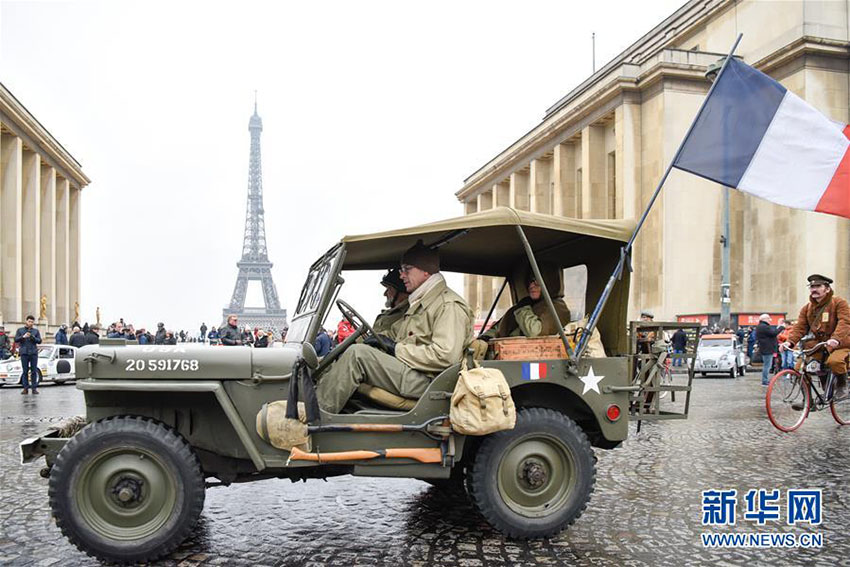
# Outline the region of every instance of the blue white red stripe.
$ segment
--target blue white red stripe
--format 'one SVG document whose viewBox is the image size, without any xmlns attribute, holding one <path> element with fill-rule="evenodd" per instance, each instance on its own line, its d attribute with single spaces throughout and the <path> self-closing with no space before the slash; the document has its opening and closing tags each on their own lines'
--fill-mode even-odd
<svg viewBox="0 0 850 567">
<path fill-rule="evenodd" d="M 523 380 L 541 380 L 546 378 L 547 374 L 547 365 L 544 363 L 522 363 L 522 376 Z"/>
<path fill-rule="evenodd" d="M 731 59 L 720 77 L 673 165 L 678 168 L 779 204 L 800 209 L 822 212 L 850 218 L 850 127 L 836 124 L 776 81 L 736 59 Z"/>
</svg>

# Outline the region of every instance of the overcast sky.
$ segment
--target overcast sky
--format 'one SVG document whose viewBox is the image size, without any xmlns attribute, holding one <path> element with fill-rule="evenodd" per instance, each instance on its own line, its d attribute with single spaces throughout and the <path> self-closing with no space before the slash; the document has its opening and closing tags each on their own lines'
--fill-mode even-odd
<svg viewBox="0 0 850 567">
<path fill-rule="evenodd" d="M 216 324 L 233 291 L 243 238 L 249 151 L 248 124 L 256 88 L 264 127 L 262 138 L 265 218 L 273 275 L 283 306 L 292 311 L 309 264 L 344 235 L 378 231 L 460 215 L 463 208 L 454 196 L 466 177 L 542 120 L 544 110 L 591 74 L 591 33 L 595 31 L 597 69 L 683 5 L 683 0 L 576 2 L 204 2 L 112 2 L 0 2 L 0 80 L 81 164 L 92 182 L 83 192 L 81 318 L 92 322 L 98 305 L 105 323 L 121 318 L 151 329 L 161 319 L 168 328 L 194 330 L 203 322 Z M 340 295 L 370 319 L 382 308 L 378 273 L 349 277 Z"/>
</svg>

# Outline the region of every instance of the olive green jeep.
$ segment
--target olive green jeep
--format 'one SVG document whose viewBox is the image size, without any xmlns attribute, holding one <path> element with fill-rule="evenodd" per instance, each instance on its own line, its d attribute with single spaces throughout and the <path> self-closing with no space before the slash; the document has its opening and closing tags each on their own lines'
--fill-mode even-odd
<svg viewBox="0 0 850 567">
<path fill-rule="evenodd" d="M 518 267 L 530 265 L 539 277 L 538 260 L 562 268 L 586 266 L 585 304 L 597 303 L 635 225 L 631 221 L 569 219 L 502 208 L 401 230 L 343 238 L 311 266 L 283 347 L 141 346 L 130 343 L 92 345 L 80 349 L 75 360 L 77 385 L 85 397 L 86 415 L 80 422 L 20 443 L 23 463 L 45 456 L 50 505 L 59 528 L 79 549 L 104 560 L 122 562 L 149 561 L 173 551 L 191 532 L 202 511 L 206 487 L 273 478 L 300 480 L 344 475 L 413 478 L 465 492 L 485 519 L 509 538 L 536 538 L 557 535 L 583 513 L 595 485 L 595 448 L 611 450 L 627 438 L 629 414 L 663 417 L 656 394 L 665 389 L 689 391 L 690 386 L 662 386 L 653 372 L 654 355 L 637 355 L 630 349 L 627 328 L 628 270 L 621 274 L 600 310 L 598 329 L 606 356 L 583 357 L 584 342 L 560 332 L 564 357 L 526 360 L 484 359 L 481 365 L 503 371 L 517 409 L 515 428 L 483 436 L 463 436 L 451 430 L 449 401 L 458 379 L 460 363 L 438 374 L 419 400 L 408 400 L 363 387 L 340 414 L 325 413 L 309 426 L 310 446 L 290 451 L 275 448 L 257 431 L 258 416 L 270 402 L 288 399 L 293 371 L 319 381 L 325 368 L 371 329 L 347 303 L 338 299 L 345 271 L 396 268 L 402 253 L 419 239 L 440 250 L 443 271 L 504 278 L 513 303 L 528 293 Z M 334 303 L 358 330 L 319 361 L 311 343 Z M 543 297 L 554 312 L 551 296 L 543 285 Z"/>
</svg>

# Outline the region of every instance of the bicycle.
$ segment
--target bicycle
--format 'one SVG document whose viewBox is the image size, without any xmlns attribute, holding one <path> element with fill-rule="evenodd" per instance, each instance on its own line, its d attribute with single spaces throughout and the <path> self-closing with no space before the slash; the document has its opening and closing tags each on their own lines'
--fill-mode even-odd
<svg viewBox="0 0 850 567">
<path fill-rule="evenodd" d="M 821 342 L 808 349 L 801 349 L 792 351 L 802 360 L 798 366 L 802 371 L 787 369 L 775 374 L 769 383 L 766 395 L 766 407 L 769 419 L 776 428 L 784 432 L 792 432 L 801 426 L 811 411 L 817 411 L 829 406 L 833 418 L 841 425 L 850 425 L 850 396 L 836 401 L 833 396 L 836 378 L 825 364 L 811 356 L 826 346 L 826 342 Z M 808 338 L 804 337 L 799 343 L 803 342 Z"/>
</svg>

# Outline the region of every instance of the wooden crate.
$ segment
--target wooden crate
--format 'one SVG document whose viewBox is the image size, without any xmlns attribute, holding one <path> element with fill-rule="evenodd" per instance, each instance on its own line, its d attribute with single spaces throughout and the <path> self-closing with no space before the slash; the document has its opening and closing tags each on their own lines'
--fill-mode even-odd
<svg viewBox="0 0 850 567">
<path fill-rule="evenodd" d="M 534 360 L 563 359 L 567 357 L 560 335 L 533 338 L 517 337 L 496 338 L 489 341 L 496 360 Z"/>
</svg>

